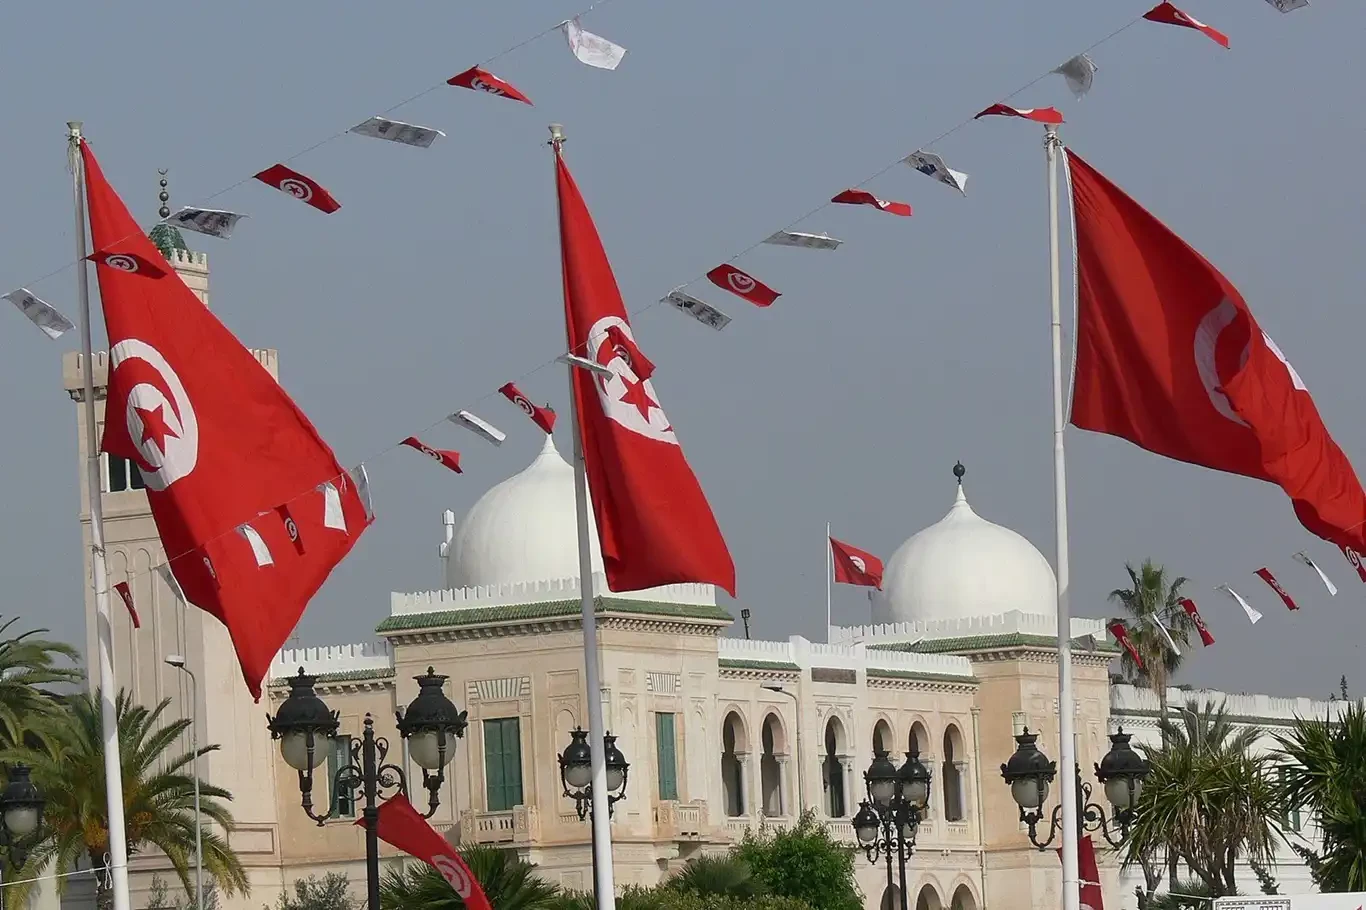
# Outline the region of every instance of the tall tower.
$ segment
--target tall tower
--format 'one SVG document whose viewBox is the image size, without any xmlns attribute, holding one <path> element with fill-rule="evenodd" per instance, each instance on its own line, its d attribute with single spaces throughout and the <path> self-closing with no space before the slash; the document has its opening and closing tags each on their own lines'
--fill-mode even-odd
<svg viewBox="0 0 1366 910">
<path fill-rule="evenodd" d="M 195 717 L 199 744 L 220 746 L 199 761 L 200 776 L 234 795 L 230 807 L 238 825 L 231 842 L 248 870 L 254 893 L 243 907 L 271 902 L 281 876 L 273 774 L 264 705 L 255 705 L 246 688 L 225 626 L 205 612 L 181 603 L 156 570 L 166 559 L 138 469 L 127 459 L 102 454 L 100 474 L 109 585 L 127 581 L 142 624 L 137 630 L 116 594 L 112 596 L 111 610 L 115 682 L 135 703 L 150 708 L 169 697 L 165 718 Z M 207 307 L 209 300 L 209 268 L 206 254 L 190 250 L 177 228 L 162 222 L 149 235 L 178 276 Z M 96 654 L 97 613 L 91 583 L 91 495 L 84 466 L 88 440 L 80 408 L 76 409 L 84 577 L 87 656 Z M 165 873 L 166 860 L 148 855 L 135 858 L 130 864 L 134 892 L 145 892 L 155 871 L 172 887 L 176 876 Z M 98 351 L 92 361 L 97 431 L 103 434 L 108 375 L 108 352 Z M 74 351 L 63 356 L 63 384 L 72 402 L 83 402 L 84 356 Z M 191 682 L 186 674 L 165 664 L 166 655 L 181 654 L 198 679 L 197 710 L 191 710 Z M 277 350 L 252 350 L 258 361 L 278 380 Z M 169 216 L 166 170 L 160 171 L 160 217 Z M 188 751 L 191 744 L 187 735 L 176 751 Z M 90 674 L 92 690 L 97 684 L 96 674 Z"/>
</svg>

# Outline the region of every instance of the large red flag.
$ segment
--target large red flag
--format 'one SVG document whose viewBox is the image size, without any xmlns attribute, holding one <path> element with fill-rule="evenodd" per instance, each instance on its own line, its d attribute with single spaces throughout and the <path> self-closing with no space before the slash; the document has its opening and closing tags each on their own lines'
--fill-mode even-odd
<svg viewBox="0 0 1366 910">
<path fill-rule="evenodd" d="M 173 573 L 188 601 L 223 621 L 230 634 L 247 684 L 257 700 L 270 662 L 291 633 L 313 595 L 370 523 L 357 489 L 304 414 L 252 354 L 209 311 L 176 275 L 157 280 L 100 260 L 96 268 L 110 344 L 110 373 L 102 451 L 133 460 L 144 478 L 150 507 Z M 82 142 L 93 245 L 155 262 L 165 262 L 105 179 L 88 145 Z M 285 504 L 308 548 L 297 552 L 282 521 L 255 523 L 273 557 L 273 565 L 258 567 L 250 543 L 234 530 Z M 326 494 L 319 486 L 329 482 L 340 491 L 347 531 L 324 525 Z"/>
<path fill-rule="evenodd" d="M 1297 516 L 1308 530 L 1338 545 L 1366 551 L 1366 496 L 1346 456 L 1331 438 L 1302 380 L 1256 321 L 1235 287 L 1198 253 L 1072 151 L 1067 151 L 1074 197 L 1079 279 L 1075 391 L 1071 420 L 1078 427 L 1125 438 L 1145 449 L 1178 460 L 1279 484 L 1292 499 Z"/>
<path fill-rule="evenodd" d="M 1080 905 L 1083 910 L 1103 910 L 1103 895 L 1093 841 L 1090 835 L 1082 835 L 1078 841 L 1078 866 L 1080 890 Z M 1060 846 L 1056 851 L 1061 859 L 1062 850 Z"/>
<path fill-rule="evenodd" d="M 635 340 L 613 273 L 588 209 L 566 165 L 557 152 L 556 161 L 568 349 L 607 366 L 614 373 L 610 379 L 579 369 L 573 369 L 573 389 L 588 479 L 607 579 L 612 591 L 623 592 L 682 582 L 712 583 L 735 595 L 734 564 L 707 500 L 686 459 L 650 380 L 641 378 L 616 349 L 608 329 L 615 325 L 633 345 Z"/>
<path fill-rule="evenodd" d="M 377 811 L 376 834 L 380 839 L 433 866 L 460 897 L 468 910 L 492 910 L 491 905 L 479 882 L 454 847 L 421 816 L 402 793 L 382 803 Z M 366 827 L 365 818 L 355 821 L 357 826 Z"/>
</svg>

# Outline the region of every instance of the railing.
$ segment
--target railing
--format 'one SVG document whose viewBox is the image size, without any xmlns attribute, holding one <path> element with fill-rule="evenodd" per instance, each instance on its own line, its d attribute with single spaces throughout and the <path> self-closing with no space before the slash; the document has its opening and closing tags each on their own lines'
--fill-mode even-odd
<svg viewBox="0 0 1366 910">
<path fill-rule="evenodd" d="M 511 810 L 487 812 L 465 811 L 461 813 L 460 824 L 461 840 L 481 844 L 529 843 L 540 839 L 539 814 L 534 807 L 518 806 Z"/>
<path fill-rule="evenodd" d="M 707 825 L 707 803 L 699 800 L 687 803 L 682 803 L 675 801 L 666 801 L 656 804 L 653 808 L 654 829 L 656 838 L 674 840 L 691 840 L 703 838 Z"/>
</svg>

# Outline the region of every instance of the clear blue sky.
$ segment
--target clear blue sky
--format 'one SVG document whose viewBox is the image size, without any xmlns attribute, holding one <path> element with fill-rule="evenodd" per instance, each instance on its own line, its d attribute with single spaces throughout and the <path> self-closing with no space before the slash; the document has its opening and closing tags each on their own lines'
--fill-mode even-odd
<svg viewBox="0 0 1366 910">
<path fill-rule="evenodd" d="M 389 591 L 437 587 L 441 509 L 465 510 L 484 489 L 527 464 L 538 446 L 534 428 L 502 400 L 483 397 L 553 357 L 564 343 L 547 122 L 567 125 L 567 157 L 595 215 L 629 307 L 639 309 L 941 133 L 1142 13 L 1147 2 L 749 3 L 610 0 L 583 23 L 631 49 L 615 74 L 580 66 L 553 32 L 490 65 L 532 97 L 536 108 L 447 87 L 392 114 L 448 133 L 428 152 L 345 135 L 294 163 L 329 187 L 345 207 L 326 217 L 254 182 L 235 187 L 212 204 L 250 214 L 230 242 L 190 236 L 211 257 L 213 309 L 247 345 L 279 348 L 283 382 L 347 464 L 365 459 L 448 412 L 468 406 L 512 431 L 500 450 L 449 427 L 432 430 L 429 442 L 464 449 L 467 474 L 449 475 L 404 449 L 370 463 L 380 519 L 310 608 L 299 633 L 309 644 L 362 640 L 387 611 Z M 853 207 L 828 208 L 798 226 L 847 240 L 836 254 L 760 248 L 739 261 L 785 294 L 765 312 L 703 285 L 693 288 L 736 318 L 721 334 L 658 306 L 636 320 L 638 340 L 659 366 L 658 389 L 728 536 L 756 637 L 823 634 L 823 527 L 883 556 L 949 508 L 955 459 L 966 463 L 968 495 L 981 515 L 1018 530 L 1053 555 L 1044 168 L 1037 126 L 999 119 L 968 125 L 933 148 L 971 176 L 967 199 L 901 166 L 864 186 L 916 206 L 911 220 Z M 284 4 L 9 3 L 0 8 L 0 80 L 8 87 L 0 285 L 30 288 L 71 312 L 76 304 L 73 269 L 33 284 L 73 256 L 63 122 L 81 118 L 107 174 L 145 223 L 154 219 L 157 167 L 170 167 L 174 205 L 196 202 L 578 12 L 576 3 Z M 1078 103 L 1055 75 L 1016 98 L 1018 106 L 1058 105 L 1069 115 L 1064 138 L 1205 254 L 1233 280 L 1308 384 L 1332 432 L 1359 467 L 1366 467 L 1360 350 L 1366 334 L 1363 177 L 1366 6 L 1329 0 L 1284 16 L 1261 0 L 1190 0 L 1189 12 L 1231 35 L 1231 52 L 1195 32 L 1142 21 L 1092 52 L 1100 68 L 1093 93 Z M 1187 663 L 1184 680 L 1245 691 L 1326 696 L 1343 672 L 1360 695 L 1365 591 L 1334 549 L 1302 532 L 1277 488 L 1160 460 L 1120 441 L 1072 432 L 1069 438 L 1075 613 L 1105 616 L 1104 594 L 1125 580 L 1123 562 L 1151 556 L 1188 577 L 1219 642 Z M 0 566 L 4 606 L 73 640 L 83 639 L 74 408 L 60 388 L 60 357 L 77 339 L 50 343 L 12 311 L 0 320 L 0 464 Z M 1269 562 L 1305 606 L 1289 615 L 1250 573 Z M 555 368 L 522 380 L 525 391 L 564 409 L 564 374 Z M 1289 555 L 1308 546 L 1343 589 L 1334 600 Z M 1267 616 L 1255 629 L 1213 585 L 1238 586 Z M 862 591 L 837 591 L 837 621 L 867 618 Z"/>
</svg>

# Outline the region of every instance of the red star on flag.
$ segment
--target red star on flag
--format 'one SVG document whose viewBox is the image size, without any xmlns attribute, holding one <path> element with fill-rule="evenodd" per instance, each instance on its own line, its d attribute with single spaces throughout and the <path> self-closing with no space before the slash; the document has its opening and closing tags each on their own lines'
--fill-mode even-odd
<svg viewBox="0 0 1366 910">
<path fill-rule="evenodd" d="M 166 450 L 164 442 L 167 437 L 179 438 L 178 434 L 172 430 L 165 420 L 163 410 L 163 405 L 158 405 L 151 409 L 136 408 L 134 409 L 142 423 L 143 427 L 141 442 L 145 442 L 151 439 L 164 456 Z"/>
<path fill-rule="evenodd" d="M 660 407 L 657 402 L 651 398 L 642 381 L 633 382 L 624 374 L 618 374 L 626 389 L 621 400 L 636 407 L 639 411 L 643 419 L 648 421 L 650 407 Z"/>
</svg>

